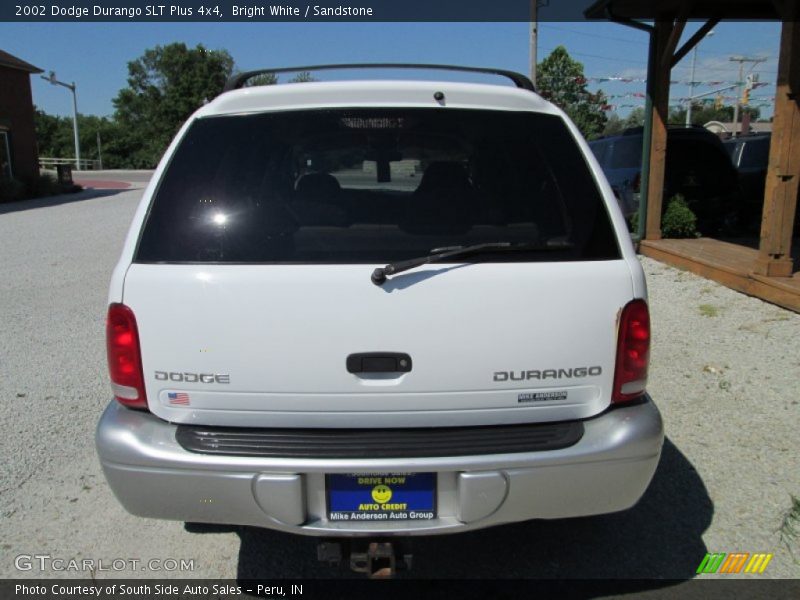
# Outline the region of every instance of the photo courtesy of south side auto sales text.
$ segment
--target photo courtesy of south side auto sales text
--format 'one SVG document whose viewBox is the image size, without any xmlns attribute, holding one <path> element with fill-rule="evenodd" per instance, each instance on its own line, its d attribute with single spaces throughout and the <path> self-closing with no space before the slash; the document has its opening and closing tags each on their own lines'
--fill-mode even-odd
<svg viewBox="0 0 800 600">
<path fill-rule="evenodd" d="M 151 583 L 87 585 L 62 583 L 31 585 L 15 584 L 15 597 L 31 596 L 36 597 L 49 595 L 56 597 L 93 597 L 97 598 L 114 597 L 140 597 L 144 596 L 183 597 L 192 596 L 207 597 L 211 595 L 237 596 L 245 593 L 258 595 L 260 597 L 276 597 L 299 596 L 303 594 L 303 584 L 279 585 L 255 584 L 247 586 L 223 584 L 202 585 L 198 584 L 155 584 Z"/>
</svg>

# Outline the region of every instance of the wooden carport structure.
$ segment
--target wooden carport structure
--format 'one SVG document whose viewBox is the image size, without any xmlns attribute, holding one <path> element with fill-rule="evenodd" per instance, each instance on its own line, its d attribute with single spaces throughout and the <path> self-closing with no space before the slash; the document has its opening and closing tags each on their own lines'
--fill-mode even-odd
<svg viewBox="0 0 800 600">
<path fill-rule="evenodd" d="M 650 36 L 645 117 L 639 232 L 641 253 L 661 261 L 684 268 L 743 292 L 800 312 L 800 273 L 794 273 L 791 248 L 800 176 L 800 25 L 800 2 L 795 0 L 623 0 L 599 0 L 585 11 L 586 18 L 610 20 L 648 32 Z M 781 20 L 782 26 L 772 136 L 764 198 L 759 250 L 707 238 L 673 240 L 661 238 L 661 227 L 671 69 L 721 20 Z M 703 21 L 703 25 L 683 45 L 679 45 L 685 25 L 689 20 Z"/>
</svg>

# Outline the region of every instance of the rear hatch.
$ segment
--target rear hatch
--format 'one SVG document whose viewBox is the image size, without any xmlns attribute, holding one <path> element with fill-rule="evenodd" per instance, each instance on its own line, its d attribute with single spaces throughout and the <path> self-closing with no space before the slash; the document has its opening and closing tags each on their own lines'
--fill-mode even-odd
<svg viewBox="0 0 800 600">
<path fill-rule="evenodd" d="M 597 185 L 574 138 L 559 116 L 529 112 L 429 108 L 358 108 L 207 117 L 194 122 L 179 145 L 157 189 L 124 288 L 124 300 L 138 320 L 146 391 L 151 412 L 170 421 L 209 425 L 301 427 L 388 427 L 469 425 L 575 419 L 594 415 L 609 406 L 614 369 L 618 312 L 632 297 L 631 271 L 623 259 Z M 521 245 L 481 251 L 408 270 L 377 286 L 369 277 L 375 268 L 447 248 L 494 242 Z"/>
</svg>

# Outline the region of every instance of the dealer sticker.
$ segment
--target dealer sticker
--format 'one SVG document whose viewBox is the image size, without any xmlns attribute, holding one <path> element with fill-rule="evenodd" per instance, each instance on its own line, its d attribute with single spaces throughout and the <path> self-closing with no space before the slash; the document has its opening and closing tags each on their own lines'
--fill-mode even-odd
<svg viewBox="0 0 800 600">
<path fill-rule="evenodd" d="M 334 521 L 403 520 L 430 520 L 436 518 L 436 473 L 374 473 L 352 474 L 327 474 L 326 480 L 329 520 Z"/>
<path fill-rule="evenodd" d="M 518 394 L 518 402 L 521 403 L 548 401 L 560 401 L 568 399 L 568 393 L 565 389 L 561 391 L 544 392 L 526 393 Z"/>
</svg>

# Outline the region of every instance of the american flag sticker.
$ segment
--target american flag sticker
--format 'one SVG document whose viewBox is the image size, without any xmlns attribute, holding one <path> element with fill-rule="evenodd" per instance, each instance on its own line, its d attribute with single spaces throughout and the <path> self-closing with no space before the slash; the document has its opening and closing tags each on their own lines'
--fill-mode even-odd
<svg viewBox="0 0 800 600">
<path fill-rule="evenodd" d="M 168 399 L 170 405 L 184 405 L 188 406 L 190 403 L 190 398 L 188 393 L 168 393 Z"/>
</svg>

